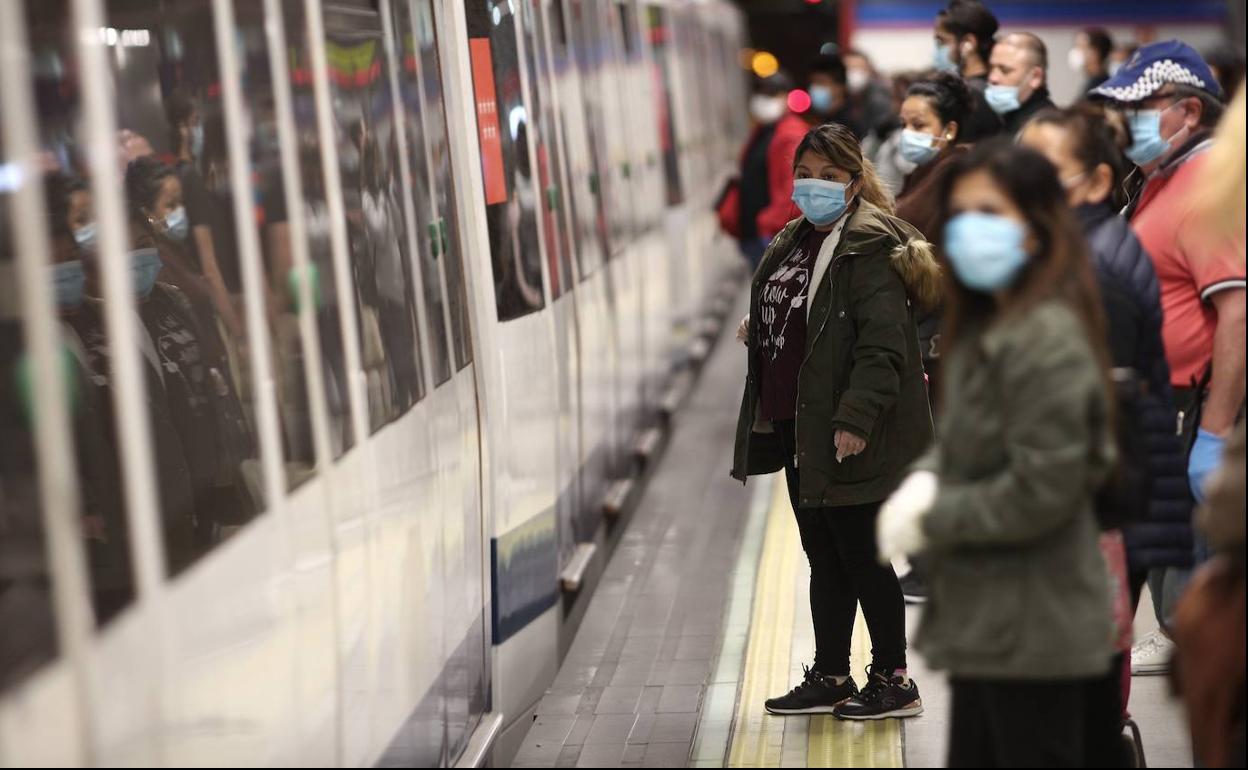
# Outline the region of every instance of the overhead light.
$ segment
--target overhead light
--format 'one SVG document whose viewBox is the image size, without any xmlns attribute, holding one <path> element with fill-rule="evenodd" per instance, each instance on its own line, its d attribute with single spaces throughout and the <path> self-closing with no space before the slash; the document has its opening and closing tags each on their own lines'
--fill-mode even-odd
<svg viewBox="0 0 1248 770">
<path fill-rule="evenodd" d="M 751 66 L 754 73 L 760 78 L 765 78 L 770 77 L 778 72 L 779 66 L 778 61 L 774 55 L 766 51 L 758 51 L 753 56 L 751 62 Z"/>
</svg>

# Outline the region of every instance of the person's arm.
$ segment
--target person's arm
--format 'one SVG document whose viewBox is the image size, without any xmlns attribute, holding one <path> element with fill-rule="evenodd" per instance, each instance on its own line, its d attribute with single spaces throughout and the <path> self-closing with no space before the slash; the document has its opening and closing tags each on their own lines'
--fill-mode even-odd
<svg viewBox="0 0 1248 770">
<path fill-rule="evenodd" d="M 1207 299 L 1216 308 L 1217 318 L 1213 350 L 1213 376 L 1210 382 L 1208 396 L 1202 412 L 1201 428 L 1224 439 L 1230 433 L 1245 397 L 1245 318 L 1245 288 L 1221 290 Z"/>
<path fill-rule="evenodd" d="M 211 228 L 205 225 L 196 225 L 191 228 L 199 256 L 203 273 L 208 285 L 209 292 L 214 308 L 232 337 L 237 340 L 245 339 L 245 332 L 241 321 L 227 290 L 216 258 L 213 238 Z"/>
</svg>

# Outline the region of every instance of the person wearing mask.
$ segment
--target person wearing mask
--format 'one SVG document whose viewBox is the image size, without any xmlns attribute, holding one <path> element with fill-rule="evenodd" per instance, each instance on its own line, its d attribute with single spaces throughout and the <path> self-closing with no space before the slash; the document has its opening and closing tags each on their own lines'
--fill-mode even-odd
<svg viewBox="0 0 1248 770">
<path fill-rule="evenodd" d="M 888 191 L 895 196 L 899 194 L 906 178 L 917 166 L 901 155 L 901 140 L 904 132 L 899 117 L 890 127 L 887 133 L 873 152 L 872 157 L 878 176 Z M 912 72 L 908 71 L 894 74 L 891 83 L 892 110 L 895 114 L 899 114 L 901 106 L 906 99 L 908 90 L 911 84 L 924 77 L 926 73 Z"/>
<path fill-rule="evenodd" d="M 936 47 L 934 57 L 934 65 L 937 70 L 962 75 L 975 94 L 972 114 L 963 128 L 963 141 L 972 143 L 995 135 L 1002 130 L 1001 120 L 984 99 L 990 68 L 989 63 L 999 24 L 993 13 L 978 0 L 950 0 L 946 8 L 937 14 L 934 31 Z"/>
<path fill-rule="evenodd" d="M 811 105 L 805 116 L 809 125 L 815 126 L 827 123 L 838 123 L 849 127 L 860 140 L 866 135 L 866 128 L 853 113 L 849 95 L 847 68 L 840 56 L 833 54 L 819 54 L 808 67 L 808 90 L 811 100 Z"/>
<path fill-rule="evenodd" d="M 189 238 L 185 239 L 185 249 L 198 266 L 198 270 L 204 277 L 215 311 L 233 340 L 245 339 L 242 321 L 231 294 L 231 290 L 241 293 L 240 270 L 232 249 L 233 231 L 226 223 L 204 180 L 202 172 L 205 154 L 205 129 L 198 102 L 182 89 L 176 89 L 169 95 L 165 105 L 173 154 L 171 163 L 182 189 L 189 229 Z M 228 263 L 228 270 L 223 272 L 223 262 Z"/>
<path fill-rule="evenodd" d="M 1143 46 L 1129 64 L 1091 93 L 1126 112 L 1133 142 L 1125 151 L 1138 170 L 1133 174 L 1140 182 L 1126 212 L 1139 239 L 1152 258 L 1159 278 L 1164 319 L 1163 336 L 1189 451 L 1188 475 L 1193 495 L 1200 501 L 1204 477 L 1217 465 L 1225 441 L 1245 400 L 1245 266 L 1241 238 L 1208 239 L 1197 220 L 1200 175 L 1213 144 L 1211 132 L 1223 112 L 1223 94 L 1207 65 L 1190 46 L 1173 39 Z M 1170 646 L 1157 637 L 1153 651 L 1141 650 L 1138 671 L 1164 672 Z M 1202 557 L 1199 541 L 1195 558 Z"/>
<path fill-rule="evenodd" d="M 896 113 L 888 84 L 878 74 L 866 54 L 856 49 L 850 49 L 843 54 L 842 58 L 846 68 L 846 80 L 851 116 L 866 132 L 864 137 L 865 151 L 869 154 L 896 123 Z"/>
<path fill-rule="evenodd" d="M 947 270 L 944 376 L 937 443 L 914 465 L 911 473 L 881 508 L 877 529 L 881 561 L 921 552 L 928 554 L 932 589 L 915 643 L 930 666 L 949 671 L 952 695 L 948 765 L 952 767 L 1084 766 L 1084 724 L 1087 687 L 1108 672 L 1112 650 L 1109 593 L 1092 502 L 1115 460 L 1103 317 L 1083 239 L 1052 165 L 1037 152 L 997 139 L 956 160 L 941 189 L 943 255 Z"/>
<path fill-rule="evenodd" d="M 1080 94 L 1084 94 L 1103 83 L 1109 76 L 1109 57 L 1114 48 L 1112 38 L 1106 29 L 1099 27 L 1088 27 L 1076 34 L 1074 46 L 1068 51 L 1068 64 L 1071 70 L 1086 79 L 1080 89 Z"/>
<path fill-rule="evenodd" d="M 784 470 L 803 548 L 811 565 L 811 609 L 816 647 L 814 664 L 791 693 L 765 701 L 766 710 L 775 714 L 831 713 L 846 720 L 914 716 L 923 710 L 917 686 L 907 675 L 904 603 L 893 567 L 875 561 L 874 527 L 879 504 L 895 486 L 902 471 L 931 440 L 932 430 L 915 325 L 916 308 L 936 301 L 939 272 L 930 247 L 913 228 L 893 215 L 891 197 L 883 190 L 852 131 L 837 123 L 812 128 L 798 148 L 793 198 L 803 213 L 774 238 L 751 285 L 750 311 L 737 333 L 748 346 L 747 376 L 737 428 L 732 475 L 743 482 L 750 476 Z M 866 685 L 859 692 L 850 672 L 850 640 L 858 604 L 866 617 L 873 649 Z"/>
<path fill-rule="evenodd" d="M 937 73 L 928 79 L 916 82 L 910 88 L 901 109 L 903 132 L 900 148 L 903 156 L 917 167 L 906 178 L 897 203 L 898 216 L 913 225 L 929 240 L 939 238 L 938 227 L 939 214 L 936 193 L 954 161 L 969 150 L 969 146 L 959 143 L 959 135 L 972 109 L 972 92 L 960 77 L 951 73 Z M 938 392 L 940 372 L 940 318 L 939 307 L 919 316 L 918 329 L 922 356 L 930 394 Z M 901 579 L 903 594 L 908 603 L 922 603 L 926 597 L 926 583 L 922 558 L 910 559 L 911 568 Z"/>
<path fill-rule="evenodd" d="M 808 129 L 806 121 L 789 109 L 787 98 L 793 87 L 792 81 L 782 72 L 757 81 L 748 106 L 754 127 L 741 153 L 739 175 L 721 195 L 717 210 L 721 228 L 737 239 L 739 248 L 753 269 L 757 268 L 768 243 L 792 217 L 792 169 L 795 150 Z"/>
<path fill-rule="evenodd" d="M 1019 142 L 1044 154 L 1056 168 L 1070 204 L 1086 236 L 1108 324 L 1108 341 L 1113 367 L 1130 372 L 1132 380 L 1139 384 L 1131 432 L 1145 448 L 1143 467 L 1149 479 L 1147 506 L 1137 520 L 1101 535 L 1101 551 L 1113 571 L 1118 650 L 1113 671 L 1091 694 L 1101 706 L 1101 725 L 1098 759 L 1088 758 L 1091 765 L 1113 766 L 1118 759 L 1121 714 L 1130 694 L 1131 627 L 1149 570 L 1190 566 L 1192 536 L 1190 496 L 1186 488 L 1186 459 L 1174 430 L 1176 415 L 1162 336 L 1162 310 L 1157 277 L 1151 260 L 1126 222 L 1118 216 L 1110 203 L 1122 175 L 1121 155 L 1102 109 L 1086 103 L 1066 110 L 1040 112 L 1023 130 Z"/>
<path fill-rule="evenodd" d="M 989 85 L 985 92 L 985 98 L 991 108 L 1001 116 L 1005 133 L 1010 136 L 1015 136 L 1031 116 L 1038 112 L 1055 106 L 1050 98 L 1047 83 L 1048 60 L 1046 46 L 1040 38 L 1031 33 L 1015 32 L 1004 36 L 994 47 L 990 62 Z"/>
</svg>

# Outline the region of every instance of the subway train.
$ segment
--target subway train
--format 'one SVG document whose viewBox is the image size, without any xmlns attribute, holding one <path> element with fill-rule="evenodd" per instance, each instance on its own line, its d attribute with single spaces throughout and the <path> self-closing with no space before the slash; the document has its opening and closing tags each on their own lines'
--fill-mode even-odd
<svg viewBox="0 0 1248 770">
<path fill-rule="evenodd" d="M 644 466 L 744 268 L 733 244 L 718 233 L 711 207 L 745 135 L 742 14 L 724 0 L 14 0 L 0 3 L 0 758 L 0 765 L 447 765 L 503 762 L 554 674 Z"/>
</svg>

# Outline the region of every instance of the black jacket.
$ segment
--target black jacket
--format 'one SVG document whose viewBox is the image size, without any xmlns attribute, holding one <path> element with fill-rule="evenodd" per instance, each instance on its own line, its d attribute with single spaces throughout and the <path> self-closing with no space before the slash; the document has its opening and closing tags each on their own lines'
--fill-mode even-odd
<svg viewBox="0 0 1248 770">
<path fill-rule="evenodd" d="M 1080 208 L 1078 213 L 1086 233 L 1105 308 L 1113 366 L 1132 368 L 1147 386 L 1147 395 L 1143 401 L 1141 435 L 1146 436 L 1151 485 L 1147 518 L 1124 528 L 1130 568 L 1135 570 L 1154 567 L 1190 565 L 1192 550 L 1192 502 L 1187 476 L 1187 461 L 1176 431 L 1176 410 L 1170 382 L 1170 373 L 1161 336 L 1162 315 L 1158 281 L 1152 261 L 1125 220 L 1115 215 L 1108 204 Z"/>
<path fill-rule="evenodd" d="M 1002 118 L 1005 134 L 1013 136 L 1037 113 L 1048 108 L 1054 108 L 1055 104 L 1051 99 L 1047 87 L 1043 86 L 1031 95 L 1017 110 L 1004 114 Z"/>
<path fill-rule="evenodd" d="M 959 142 L 973 144 L 996 135 L 1002 132 L 1002 122 L 1000 117 L 993 111 L 984 98 L 984 94 L 987 84 L 986 76 L 966 77 L 966 83 L 971 88 L 972 106 L 971 113 L 967 116 L 966 125 L 959 131 Z"/>
</svg>

